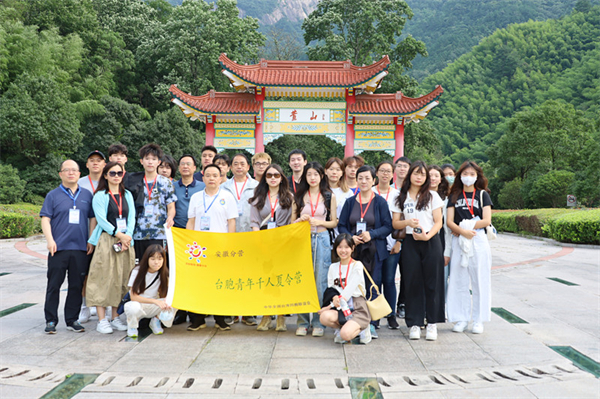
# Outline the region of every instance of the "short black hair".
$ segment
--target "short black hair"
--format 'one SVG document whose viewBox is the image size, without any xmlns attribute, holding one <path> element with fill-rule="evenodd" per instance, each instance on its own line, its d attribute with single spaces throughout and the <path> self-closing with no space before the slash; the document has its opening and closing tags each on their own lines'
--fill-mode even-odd
<svg viewBox="0 0 600 399">
<path fill-rule="evenodd" d="M 446 163 L 442 165 L 441 166 L 442 171 L 447 168 L 449 168 L 454 172 L 456 172 L 456 169 L 452 164 Z"/>
<path fill-rule="evenodd" d="M 159 145 L 154 143 L 149 143 L 140 148 L 139 153 L 140 159 L 144 159 L 145 157 L 149 155 L 153 155 L 157 158 L 163 160 L 161 159 L 165 156 L 164 155 L 163 151 Z"/>
<path fill-rule="evenodd" d="M 212 164 L 206 165 L 205 169 L 204 167 L 204 172 L 205 174 L 207 169 L 212 167 L 217 169 L 219 171 L 219 175 L 221 175 L 221 168 L 217 165 L 213 163 Z"/>
<path fill-rule="evenodd" d="M 288 155 L 288 163 L 290 160 L 292 155 L 298 154 L 302 155 L 304 161 L 305 160 L 306 162 L 307 158 L 307 154 L 303 150 L 299 149 L 293 149 Z"/>
<path fill-rule="evenodd" d="M 413 164 L 412 163 L 410 159 L 404 156 L 402 156 L 397 159 L 396 158 L 395 164 L 399 163 L 400 162 L 407 163 L 409 165 Z"/>
<path fill-rule="evenodd" d="M 169 155 L 165 154 L 164 155 L 159 166 L 165 164 L 169 166 L 171 170 L 170 176 L 173 180 L 177 171 L 177 165 L 173 157 Z"/>
<path fill-rule="evenodd" d="M 370 172 L 371 175 L 374 180 L 376 176 L 375 168 L 369 165 L 364 165 L 360 167 L 359 167 L 356 173 L 357 178 L 359 174 L 365 172 Z"/>
<path fill-rule="evenodd" d="M 181 160 L 186 157 L 190 157 L 193 160 L 194 166 L 197 166 L 197 162 L 195 157 L 193 155 L 189 154 L 185 154 L 181 156 L 178 161 L 178 164 L 181 163 Z"/>
<path fill-rule="evenodd" d="M 201 150 L 201 154 L 206 151 L 210 151 L 216 153 L 214 154 L 218 154 L 217 148 L 211 145 L 205 145 Z"/>
<path fill-rule="evenodd" d="M 250 162 L 248 158 L 245 154 L 241 153 L 236 153 L 231 159 L 232 164 L 233 162 L 233 160 L 237 157 L 243 157 L 243 158 L 249 166 L 250 164 Z M 214 159 L 213 162 L 214 164 Z"/>
<path fill-rule="evenodd" d="M 108 152 L 109 157 L 114 154 L 124 154 L 126 157 L 128 154 L 128 150 L 126 146 L 118 143 L 118 144 L 109 145 Z"/>
<path fill-rule="evenodd" d="M 224 154 L 218 154 L 213 158 L 213 162 L 215 165 L 218 160 L 222 160 L 226 162 L 228 166 L 231 166 L 231 160 L 227 154 L 223 153 Z"/>
</svg>

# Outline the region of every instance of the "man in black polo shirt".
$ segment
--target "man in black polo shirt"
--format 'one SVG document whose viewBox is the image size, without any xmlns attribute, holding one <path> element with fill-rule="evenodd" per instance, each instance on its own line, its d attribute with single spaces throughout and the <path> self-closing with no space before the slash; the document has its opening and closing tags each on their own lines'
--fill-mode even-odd
<svg viewBox="0 0 600 399">
<path fill-rule="evenodd" d="M 58 311 L 60 288 L 68 271 L 68 292 L 65 304 L 64 312 L 67 329 L 78 333 L 86 330 L 77 322 L 82 301 L 82 287 L 89 268 L 90 256 L 94 247 L 86 242 L 96 225 L 92 205 L 92 194 L 87 190 L 79 187 L 78 182 L 80 172 L 78 164 L 72 160 L 66 160 L 61 165 L 59 175 L 62 181 L 61 185 L 47 194 L 40 213 L 42 229 L 46 239 L 49 252 L 48 263 L 46 299 L 44 308 L 46 323 L 45 333 L 55 334 L 58 321 Z"/>
<path fill-rule="evenodd" d="M 292 175 L 288 177 L 290 191 L 294 194 L 296 193 L 296 187 L 300 181 L 302 175 L 304 170 L 304 167 L 307 163 L 307 157 L 306 153 L 302 150 L 298 149 L 293 149 L 288 155 L 288 160 L 290 168 L 292 171 Z"/>
</svg>

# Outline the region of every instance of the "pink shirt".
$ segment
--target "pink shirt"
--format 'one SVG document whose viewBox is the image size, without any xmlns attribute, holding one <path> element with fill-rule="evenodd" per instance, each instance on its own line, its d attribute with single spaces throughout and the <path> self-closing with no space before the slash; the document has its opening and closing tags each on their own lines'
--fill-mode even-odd
<svg viewBox="0 0 600 399">
<path fill-rule="evenodd" d="M 315 212 L 313 217 L 312 215 L 310 199 L 307 193 L 304 198 L 305 200 L 305 205 L 302 209 L 300 213 L 301 216 L 305 214 L 318 220 L 326 221 L 326 214 L 327 214 L 325 206 L 323 197 L 321 195 Z M 327 229 L 321 226 L 320 226 L 317 228 L 317 232 L 321 232 Z M 316 197 L 315 199 L 313 195 L 313 201 L 316 201 Z"/>
</svg>

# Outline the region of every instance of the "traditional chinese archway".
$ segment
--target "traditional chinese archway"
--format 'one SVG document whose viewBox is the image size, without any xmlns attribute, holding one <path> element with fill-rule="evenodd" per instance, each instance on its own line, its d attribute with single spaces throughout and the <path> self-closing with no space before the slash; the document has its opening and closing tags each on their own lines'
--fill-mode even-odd
<svg viewBox="0 0 600 399">
<path fill-rule="evenodd" d="M 417 123 L 426 117 L 430 110 L 437 105 L 444 88 L 438 85 L 430 94 L 417 98 L 406 97 L 400 92 L 389 94 L 373 94 L 387 73 L 390 62 L 388 55 L 368 66 L 355 66 L 349 61 L 273 61 L 261 60 L 259 64 L 241 66 L 222 53 L 218 60 L 236 92 L 216 92 L 212 90 L 203 96 L 193 96 L 182 91 L 175 85 L 171 85 L 172 100 L 192 120 L 198 119 L 206 123 L 206 145 L 213 145 L 219 149 L 244 149 L 252 153 L 264 151 L 264 146 L 278 138 L 288 134 L 323 135 L 345 146 L 345 156 L 371 150 L 384 151 L 395 158 L 404 155 L 404 127 L 411 122 Z M 299 98 L 304 101 L 278 101 L 282 98 Z"/>
</svg>

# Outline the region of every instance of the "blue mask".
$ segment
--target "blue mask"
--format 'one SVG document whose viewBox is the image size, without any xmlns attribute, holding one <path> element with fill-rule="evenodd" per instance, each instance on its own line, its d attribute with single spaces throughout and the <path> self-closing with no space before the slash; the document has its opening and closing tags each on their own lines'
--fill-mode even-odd
<svg viewBox="0 0 600 399">
<path fill-rule="evenodd" d="M 455 180 L 455 177 L 453 176 L 445 176 L 445 177 L 449 184 L 453 184 Z"/>
</svg>

